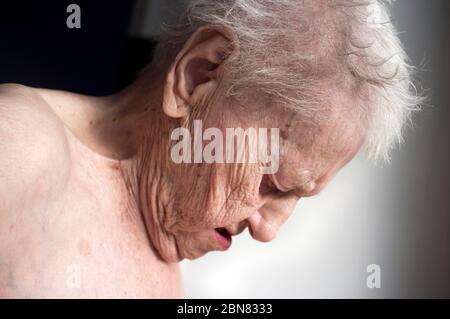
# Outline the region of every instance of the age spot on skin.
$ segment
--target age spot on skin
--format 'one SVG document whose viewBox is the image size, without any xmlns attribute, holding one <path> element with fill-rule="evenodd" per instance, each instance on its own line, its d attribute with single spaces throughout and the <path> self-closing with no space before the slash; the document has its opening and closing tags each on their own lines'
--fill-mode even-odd
<svg viewBox="0 0 450 319">
<path fill-rule="evenodd" d="M 112 170 L 116 171 L 120 169 L 120 165 L 117 163 L 110 163 L 109 166 Z M 115 155 L 114 153 L 113 155 Z"/>
<path fill-rule="evenodd" d="M 289 133 L 288 129 L 281 129 L 280 132 L 280 136 L 283 140 L 287 140 L 289 137 Z"/>
<path fill-rule="evenodd" d="M 81 256 L 87 256 L 91 255 L 91 249 L 89 241 L 84 238 L 83 238 L 79 241 L 78 246 L 78 250 Z"/>
</svg>

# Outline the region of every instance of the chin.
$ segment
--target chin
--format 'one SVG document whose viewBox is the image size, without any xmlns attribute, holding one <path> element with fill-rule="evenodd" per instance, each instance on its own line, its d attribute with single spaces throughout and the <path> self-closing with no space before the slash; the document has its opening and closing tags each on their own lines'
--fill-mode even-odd
<svg viewBox="0 0 450 319">
<path fill-rule="evenodd" d="M 199 243 L 198 248 L 193 245 L 192 241 L 186 241 L 183 235 L 183 238 L 177 239 L 175 244 L 171 248 L 165 247 L 165 249 L 158 249 L 158 253 L 160 257 L 164 262 L 171 263 L 176 263 L 180 262 L 185 259 L 192 260 L 199 258 L 203 256 L 211 250 L 206 250 L 202 248 L 203 243 Z"/>
<path fill-rule="evenodd" d="M 171 256 L 170 262 L 178 262 L 184 259 L 192 260 L 197 259 L 212 251 L 225 251 L 230 248 L 232 241 L 231 235 L 223 228 L 218 228 L 196 233 L 184 234 L 176 237 L 176 248 L 177 254 Z"/>
</svg>

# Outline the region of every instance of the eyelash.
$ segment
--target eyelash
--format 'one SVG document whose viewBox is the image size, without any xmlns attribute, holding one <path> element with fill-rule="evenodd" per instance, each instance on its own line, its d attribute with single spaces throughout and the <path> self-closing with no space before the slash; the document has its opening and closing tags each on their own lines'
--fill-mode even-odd
<svg viewBox="0 0 450 319">
<path fill-rule="evenodd" d="M 267 174 L 263 176 L 260 187 L 260 193 L 266 194 L 271 193 L 279 193 L 281 192 L 276 186 Z"/>
<path fill-rule="evenodd" d="M 285 192 L 281 190 L 279 190 L 272 180 L 269 175 L 267 175 L 267 174 L 263 176 L 260 187 L 260 193 L 264 195 L 271 194 L 280 194 L 293 193 L 291 192 Z M 295 191 L 295 195 L 299 197 L 303 197 L 306 192 L 299 189 Z"/>
</svg>

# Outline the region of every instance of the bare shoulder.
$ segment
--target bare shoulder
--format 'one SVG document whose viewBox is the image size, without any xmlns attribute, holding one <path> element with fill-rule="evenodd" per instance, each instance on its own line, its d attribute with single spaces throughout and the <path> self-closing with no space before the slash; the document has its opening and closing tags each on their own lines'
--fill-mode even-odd
<svg viewBox="0 0 450 319">
<path fill-rule="evenodd" d="M 62 123 L 43 98 L 32 88 L 15 84 L 0 85 L 0 148 L 1 152 L 0 159 L 0 215 L 13 209 L 19 201 L 22 205 L 28 194 L 32 193 L 34 187 L 38 187 L 45 192 L 46 188 L 59 183 L 59 179 L 67 169 L 69 152 L 65 130 Z"/>
</svg>

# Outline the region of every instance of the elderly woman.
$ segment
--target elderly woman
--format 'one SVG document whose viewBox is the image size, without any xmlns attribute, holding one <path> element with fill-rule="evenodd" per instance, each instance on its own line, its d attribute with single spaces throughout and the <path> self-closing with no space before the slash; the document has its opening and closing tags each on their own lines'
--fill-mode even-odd
<svg viewBox="0 0 450 319">
<path fill-rule="evenodd" d="M 185 258 L 193 259 L 215 250 L 225 251 L 231 244 L 231 238 L 247 228 L 254 240 L 271 241 L 292 212 L 299 199 L 319 193 L 362 148 L 371 160 L 388 160 L 390 151 L 402 138 L 402 128 L 419 101 L 411 83 L 411 70 L 383 3 L 376 1 L 344 0 L 279 0 L 190 0 L 177 24 L 166 30 L 151 63 L 131 86 L 112 96 L 92 97 L 57 91 L 31 88 L 13 84 L 0 86 L 0 142 L 2 153 L 0 160 L 0 296 L 6 297 L 182 297 L 178 262 Z M 190 145 L 199 120 L 203 130 L 214 128 L 216 133 L 232 128 L 276 129 L 275 138 L 264 144 L 276 155 L 274 170 L 265 172 L 260 161 L 237 161 L 177 160 L 175 146 L 183 158 L 191 150 L 204 155 L 214 133 Z M 252 154 L 257 151 L 249 141 L 250 133 L 242 146 Z M 193 134 L 184 140 L 174 133 L 179 129 Z"/>
</svg>

